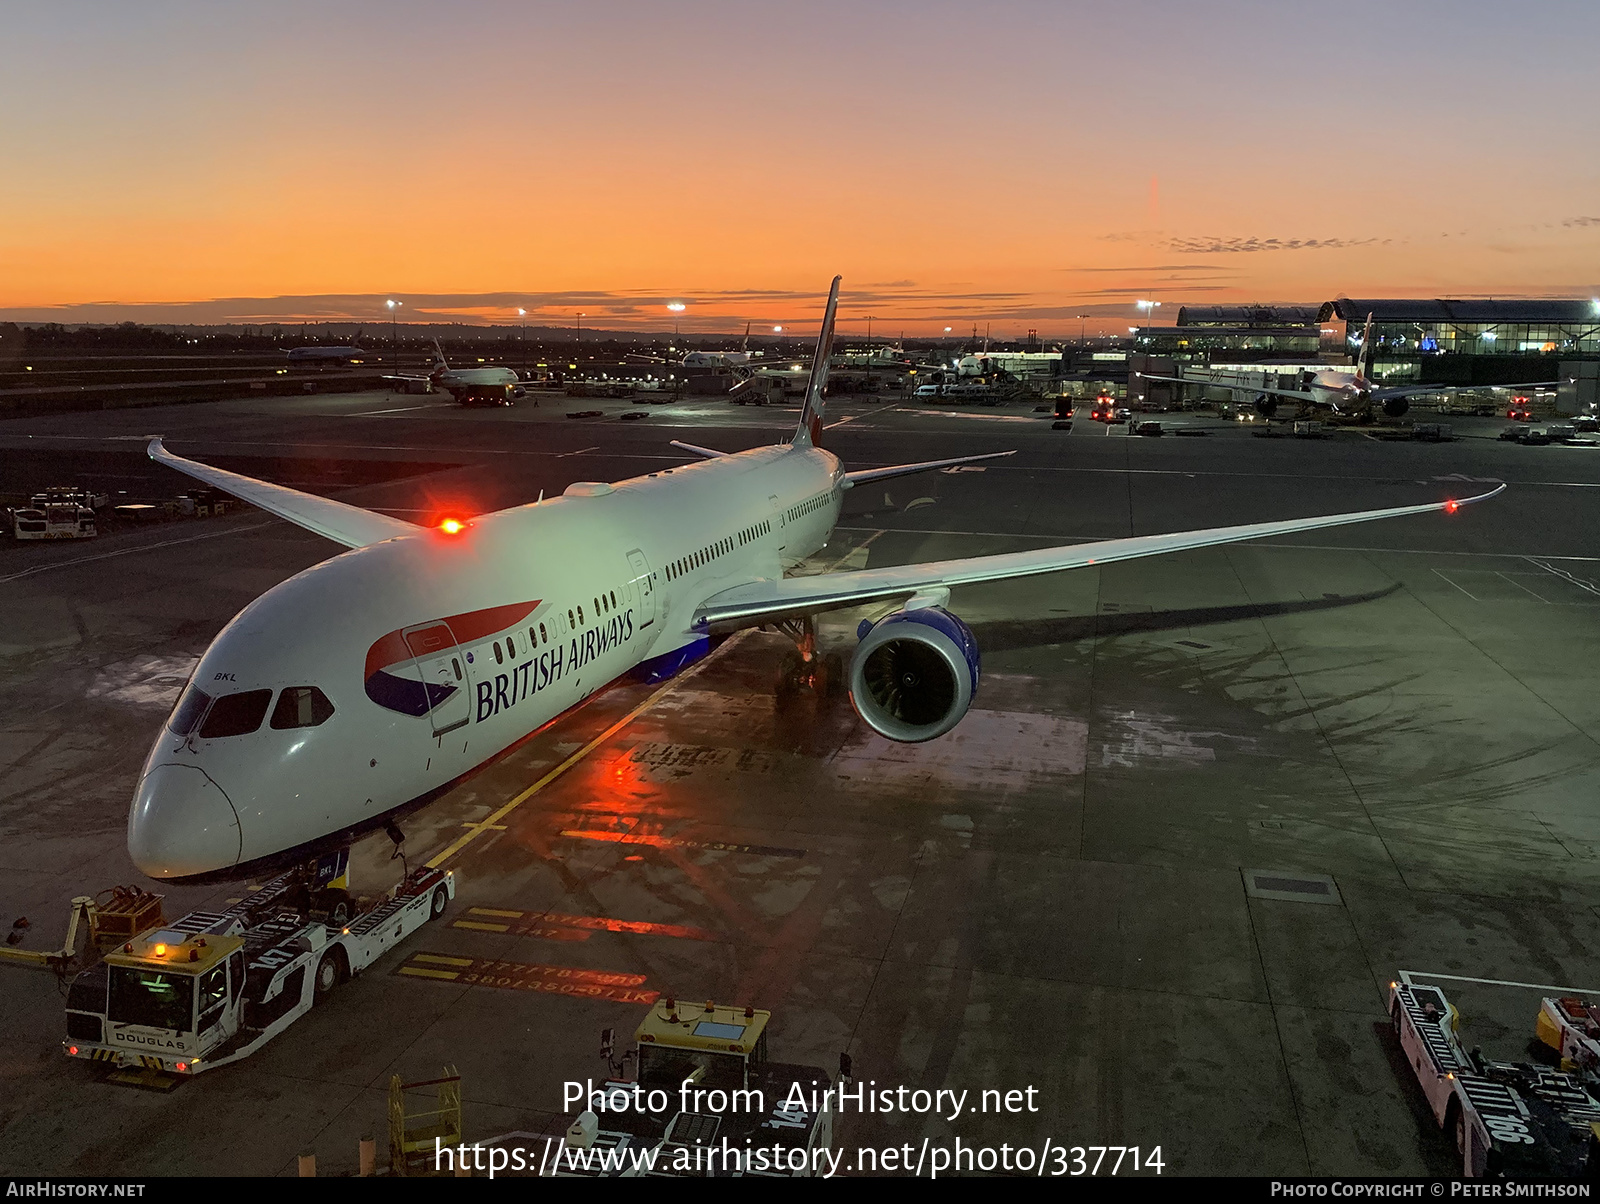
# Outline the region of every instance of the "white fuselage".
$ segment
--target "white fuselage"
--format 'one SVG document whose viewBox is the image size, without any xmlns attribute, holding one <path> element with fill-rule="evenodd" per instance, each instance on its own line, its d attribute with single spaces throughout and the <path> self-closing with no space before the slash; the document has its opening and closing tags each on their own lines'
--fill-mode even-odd
<svg viewBox="0 0 1600 1204">
<path fill-rule="evenodd" d="M 239 613 L 211 643 L 189 685 L 217 701 L 185 698 L 147 757 L 129 819 L 129 849 L 138 867 L 155 878 L 221 875 L 230 868 L 338 844 L 435 795 L 622 674 L 659 658 L 671 670 L 705 645 L 692 617 L 703 599 L 737 584 L 774 577 L 827 543 L 846 480 L 836 457 L 821 449 L 780 445 L 696 463 L 610 485 L 574 485 L 563 497 L 485 516 L 453 535 L 430 529 L 340 554 L 275 586 Z M 248 725 L 266 691 L 264 718 L 240 734 L 213 734 Z M 183 734 L 171 730 L 187 706 L 194 719 Z M 333 709 L 316 723 L 325 706 L 309 699 L 313 686 Z"/>
<path fill-rule="evenodd" d="M 686 354 L 681 362 L 686 366 L 736 367 L 749 364 L 756 358 L 753 353 L 745 351 L 694 351 Z"/>
<path fill-rule="evenodd" d="M 1307 390 L 1311 395 L 1313 404 L 1325 405 L 1337 410 L 1361 401 L 1371 392 L 1372 386 L 1360 372 L 1347 372 L 1322 369 L 1314 374 Z"/>
<path fill-rule="evenodd" d="M 493 366 L 478 368 L 449 368 L 441 370 L 433 378 L 436 384 L 447 389 L 488 386 L 514 385 L 520 382 L 515 370 Z"/>
</svg>

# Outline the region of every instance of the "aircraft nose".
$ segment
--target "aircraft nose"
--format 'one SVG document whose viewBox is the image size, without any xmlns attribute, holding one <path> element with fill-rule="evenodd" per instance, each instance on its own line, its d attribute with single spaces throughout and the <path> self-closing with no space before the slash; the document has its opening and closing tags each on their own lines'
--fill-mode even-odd
<svg viewBox="0 0 1600 1204">
<path fill-rule="evenodd" d="M 163 763 L 150 770 L 140 782 L 128 819 L 128 850 L 135 865 L 148 876 L 159 879 L 183 877 L 227 868 L 238 862 L 242 845 L 240 825 L 234 808 L 224 791 L 199 767 Z"/>
</svg>

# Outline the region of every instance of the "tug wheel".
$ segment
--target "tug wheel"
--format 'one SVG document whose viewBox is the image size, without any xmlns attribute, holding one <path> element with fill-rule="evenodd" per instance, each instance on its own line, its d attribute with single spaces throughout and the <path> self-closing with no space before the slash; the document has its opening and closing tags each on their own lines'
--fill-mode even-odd
<svg viewBox="0 0 1600 1204">
<path fill-rule="evenodd" d="M 430 920 L 436 920 L 443 916 L 448 904 L 448 894 L 444 886 L 439 886 L 433 893 L 430 906 Z"/>
<path fill-rule="evenodd" d="M 315 999 L 319 1001 L 330 993 L 342 980 L 344 976 L 343 958 L 338 950 L 330 950 L 318 963 L 315 981 Z"/>
</svg>

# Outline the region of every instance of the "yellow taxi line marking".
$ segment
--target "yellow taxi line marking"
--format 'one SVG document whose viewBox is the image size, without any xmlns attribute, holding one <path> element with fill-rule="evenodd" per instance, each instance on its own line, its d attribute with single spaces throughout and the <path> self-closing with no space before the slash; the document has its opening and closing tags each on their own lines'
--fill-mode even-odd
<svg viewBox="0 0 1600 1204">
<path fill-rule="evenodd" d="M 407 965 L 399 968 L 398 973 L 406 975 L 419 976 L 447 980 L 455 980 L 459 977 L 460 971 L 441 971 Z"/>
<path fill-rule="evenodd" d="M 452 957 L 425 953 L 418 953 L 413 956 L 413 961 L 419 961 L 458 966 L 468 966 L 472 964 L 472 959 Z"/>
<path fill-rule="evenodd" d="M 452 925 L 457 928 L 495 932 L 503 933 L 509 931 L 509 925 L 503 924 L 485 923 L 462 920 L 458 920 Z"/>
<path fill-rule="evenodd" d="M 473 907 L 469 909 L 469 914 L 484 916 L 494 916 L 515 919 L 521 919 L 526 913 L 520 910 L 508 910 Z"/>
<path fill-rule="evenodd" d="M 552 782 L 561 776 L 631 723 L 664 696 L 692 678 L 726 649 L 742 638 L 743 631 L 728 639 L 710 656 L 704 658 L 695 666 L 662 686 L 626 715 L 555 767 L 484 820 L 472 827 L 444 850 L 426 863 L 428 868 L 436 869 Z"/>
</svg>

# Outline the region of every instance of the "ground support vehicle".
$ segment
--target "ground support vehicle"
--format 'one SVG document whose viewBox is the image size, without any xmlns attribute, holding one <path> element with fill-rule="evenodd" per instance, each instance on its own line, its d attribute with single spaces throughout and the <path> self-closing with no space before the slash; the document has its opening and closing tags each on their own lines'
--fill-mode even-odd
<svg viewBox="0 0 1600 1204">
<path fill-rule="evenodd" d="M 1542 999 L 1535 1030 L 1536 1039 L 1560 1057 L 1562 1070 L 1576 1069 L 1592 1075 L 1600 1075 L 1600 1005 L 1574 997 L 1547 998 Z"/>
<path fill-rule="evenodd" d="M 842 1054 L 837 1080 L 819 1067 L 775 1063 L 768 1059 L 766 1035 L 770 1011 L 667 999 L 656 1002 L 635 1031 L 635 1046 L 619 1059 L 613 1056 L 613 1030 L 604 1030 L 601 1049 L 610 1078 L 588 1085 L 588 1110 L 580 1114 L 543 1170 L 546 1175 L 591 1177 L 682 1176 L 810 1177 L 828 1171 L 839 1088 L 849 1081 L 849 1058 Z M 635 1062 L 633 1079 L 625 1078 L 627 1062 Z"/>
<path fill-rule="evenodd" d="M 1400 1045 L 1436 1120 L 1455 1140 L 1464 1176 L 1509 1179 L 1580 1179 L 1588 1173 L 1596 1123 L 1600 1123 L 1600 1100 L 1594 1076 L 1557 1070 L 1535 1064 L 1490 1061 L 1476 1049 L 1467 1051 L 1458 1040 L 1459 1015 L 1439 988 L 1400 982 L 1390 985 L 1391 1015 Z"/>
<path fill-rule="evenodd" d="M 68 990 L 64 1050 L 69 1056 L 190 1076 L 247 1058 L 296 1021 L 339 983 L 363 970 L 424 923 L 443 914 L 455 891 L 453 872 L 421 869 L 366 907 L 357 906 L 343 887 L 346 852 L 281 875 L 222 912 L 196 911 L 176 921 L 144 930 L 77 975 Z"/>
<path fill-rule="evenodd" d="M 32 496 L 28 506 L 12 510 L 13 532 L 17 540 L 48 540 L 94 538 L 97 534 L 95 507 L 105 505 L 108 498 L 81 489 L 53 487 Z"/>
</svg>

